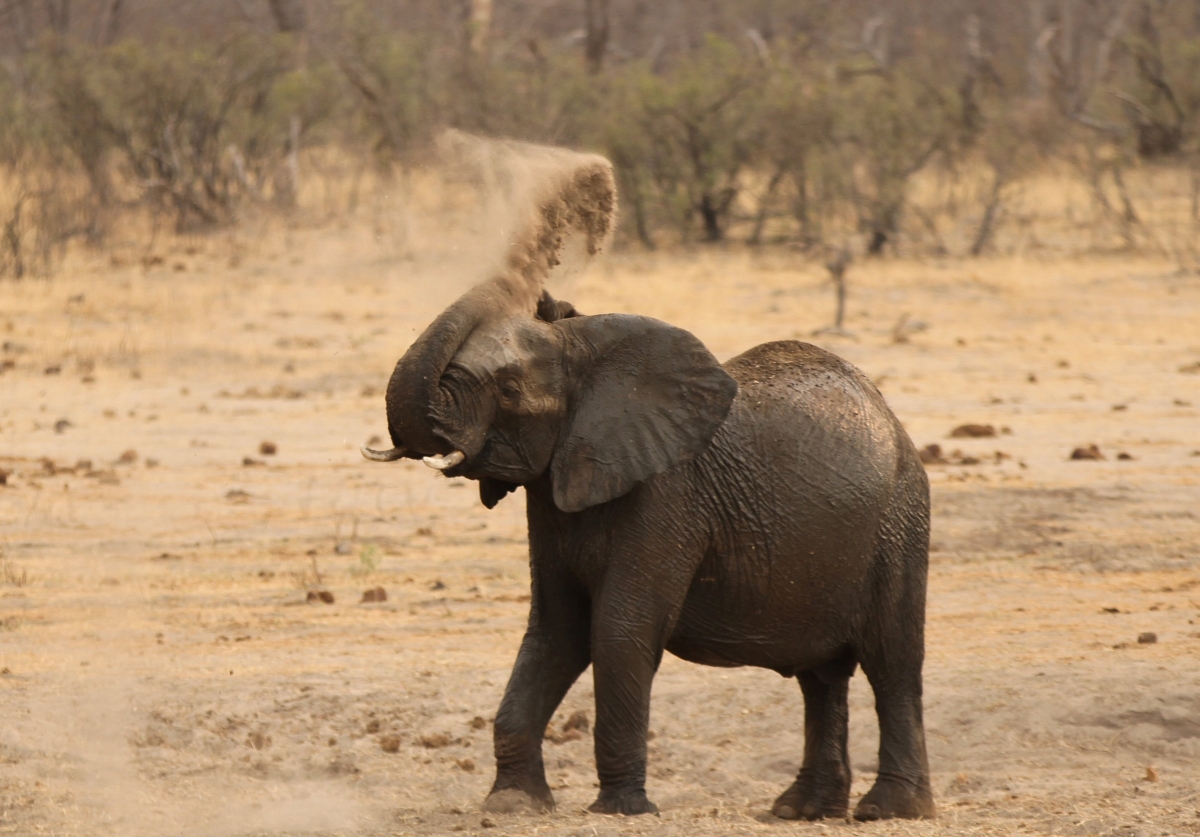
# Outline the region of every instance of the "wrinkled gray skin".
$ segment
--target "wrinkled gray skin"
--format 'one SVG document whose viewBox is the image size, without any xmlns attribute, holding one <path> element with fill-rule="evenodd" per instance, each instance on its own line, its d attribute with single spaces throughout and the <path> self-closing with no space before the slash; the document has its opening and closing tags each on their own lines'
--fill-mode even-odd
<svg viewBox="0 0 1200 837">
<path fill-rule="evenodd" d="M 569 688 L 590 663 L 594 668 L 596 702 L 595 753 L 601 788 L 593 812 L 632 814 L 657 812 L 644 791 L 650 688 L 664 649 L 688 661 L 717 666 L 758 665 L 798 679 L 804 696 L 805 750 L 798 778 L 776 801 L 772 812 L 784 818 L 844 817 L 848 808 L 851 773 L 847 752 L 847 682 L 860 664 L 873 687 L 881 733 L 878 780 L 854 810 L 858 819 L 934 817 L 922 717 L 922 668 L 929 515 L 928 483 L 914 447 L 874 386 L 856 368 L 815 346 L 789 341 L 763 344 L 721 366 L 693 335 L 655 320 L 631 315 L 578 316 L 571 306 L 543 295 L 534 315 L 497 282 L 474 289 L 437 319 L 397 365 L 386 394 L 394 458 L 463 452 L 465 459 L 445 473 L 479 480 L 482 501 L 490 508 L 519 485 L 526 489 L 533 598 L 528 627 L 493 728 L 498 776 L 484 807 L 490 811 L 553 809 L 541 751 L 545 727 Z"/>
</svg>

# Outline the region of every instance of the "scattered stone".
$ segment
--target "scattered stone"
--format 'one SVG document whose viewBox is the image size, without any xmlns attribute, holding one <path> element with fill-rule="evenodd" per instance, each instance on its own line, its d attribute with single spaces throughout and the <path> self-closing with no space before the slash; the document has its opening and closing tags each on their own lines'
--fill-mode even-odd
<svg viewBox="0 0 1200 837">
<path fill-rule="evenodd" d="M 485 817 L 480 820 L 481 827 L 486 828 L 491 828 L 495 827 L 495 823 L 489 818 Z"/>
<path fill-rule="evenodd" d="M 1116 404 L 1112 406 L 1111 411 L 1128 411 L 1128 404 Z"/>
<path fill-rule="evenodd" d="M 225 497 L 228 500 L 235 503 L 248 503 L 250 499 L 250 494 L 242 489 L 232 489 L 226 492 Z"/>
<path fill-rule="evenodd" d="M 44 368 L 44 375 L 48 376 L 57 375 L 61 373 L 61 365 L 51 365 Z"/>
<path fill-rule="evenodd" d="M 270 441 L 262 441 L 259 446 L 258 450 L 260 455 L 267 456 L 276 455 L 277 451 L 277 447 L 275 443 Z"/>
<path fill-rule="evenodd" d="M 1152 766 L 1146 766 L 1145 781 L 1151 782 L 1155 782 L 1159 781 L 1159 775 L 1156 769 Z"/>
<path fill-rule="evenodd" d="M 0 469 L 0 486 L 4 486 L 8 484 L 7 483 L 10 472 L 6 470 Z"/>
<path fill-rule="evenodd" d="M 54 429 L 56 433 L 61 434 L 73 426 L 69 420 L 65 419 L 60 419 L 54 423 Z"/>
<path fill-rule="evenodd" d="M 457 759 L 455 764 L 462 770 L 469 773 L 474 772 L 476 768 L 476 765 L 473 759 L 469 758 Z"/>
<path fill-rule="evenodd" d="M 1075 448 L 1068 459 L 1072 460 L 1105 460 L 1106 458 L 1101 452 L 1097 445 L 1093 444 L 1086 445 L 1088 446 Z"/>
<path fill-rule="evenodd" d="M 922 463 L 929 465 L 939 465 L 948 464 L 948 461 L 943 457 L 941 446 L 935 443 L 926 446 L 919 451 L 919 456 Z"/>
<path fill-rule="evenodd" d="M 472 729 L 479 730 L 486 728 L 487 722 L 482 716 L 476 716 L 468 723 Z"/>
<path fill-rule="evenodd" d="M 116 464 L 125 465 L 131 465 L 136 463 L 140 457 L 135 449 L 128 449 L 120 454 L 116 461 Z"/>
<path fill-rule="evenodd" d="M 590 724 L 588 716 L 586 712 L 580 710 L 573 713 L 562 726 L 562 730 L 565 732 L 576 730 L 585 733 L 590 729 Z"/>
<path fill-rule="evenodd" d="M 986 438 L 993 437 L 997 435 L 994 425 L 968 424 L 964 424 L 953 429 L 950 434 L 950 438 Z"/>
<path fill-rule="evenodd" d="M 1124 461 L 1131 461 L 1135 459 L 1132 455 L 1126 452 L 1118 452 L 1116 459 Z"/>
<path fill-rule="evenodd" d="M 1137 639 L 1138 644 L 1155 644 L 1157 641 L 1157 634 L 1154 632 L 1140 632 Z"/>
<path fill-rule="evenodd" d="M 167 552 L 162 552 L 162 553 L 150 559 L 154 561 L 172 561 L 183 560 L 181 555 L 174 554 Z"/>
<path fill-rule="evenodd" d="M 380 738 L 380 744 L 381 748 L 384 752 L 393 754 L 398 752 L 400 748 L 401 740 L 399 736 L 395 735 L 388 735 Z"/>
<path fill-rule="evenodd" d="M 59 470 L 53 460 L 47 457 L 43 457 L 40 461 L 43 471 L 46 475 L 51 476 L 55 475 Z"/>
<path fill-rule="evenodd" d="M 1101 612 L 1109 614 L 1118 614 L 1121 612 L 1119 608 L 1113 607 L 1103 607 Z"/>
<path fill-rule="evenodd" d="M 433 531 L 431 527 L 420 527 L 414 532 L 415 536 L 422 536 L 429 537 L 433 536 Z"/>
<path fill-rule="evenodd" d="M 363 592 L 361 603 L 387 602 L 387 591 L 381 586 L 369 589 Z"/>
<path fill-rule="evenodd" d="M 438 591 L 446 589 L 446 585 L 440 579 L 434 581 L 430 586 L 430 591 Z"/>
<path fill-rule="evenodd" d="M 242 462 L 242 467 L 251 467 L 264 466 L 266 463 L 248 456 L 244 456 Z"/>
<path fill-rule="evenodd" d="M 1029 373 L 1027 376 L 1027 382 L 1032 383 L 1037 383 L 1038 381 L 1037 376 L 1033 373 Z"/>
<path fill-rule="evenodd" d="M 2 668 L 4 669 L 0 669 L 0 676 L 10 676 L 14 673 L 7 667 Z"/>
<path fill-rule="evenodd" d="M 381 727 L 381 722 L 377 719 L 371 719 L 367 724 L 365 729 L 368 734 L 373 734 L 378 733 Z"/>
<path fill-rule="evenodd" d="M 311 590 L 307 592 L 306 602 L 314 602 L 319 601 L 328 604 L 333 604 L 335 600 L 334 596 L 330 591 L 324 590 Z"/>
<path fill-rule="evenodd" d="M 1200 361 L 1185 365 L 1179 367 L 1178 371 L 1187 374 L 1200 374 Z"/>
<path fill-rule="evenodd" d="M 422 736 L 420 742 L 423 746 L 429 749 L 434 749 L 443 748 L 449 746 L 452 742 L 449 736 L 443 733 Z"/>
<path fill-rule="evenodd" d="M 0 361 L 0 373 L 6 372 L 15 368 L 16 364 L 12 359 L 5 359 L 2 361 Z"/>
<path fill-rule="evenodd" d="M 247 737 L 247 744 L 255 750 L 262 750 L 269 746 L 271 742 L 271 738 L 259 731 L 251 731 Z"/>
<path fill-rule="evenodd" d="M 147 458 L 144 463 L 147 468 L 156 468 L 160 464 L 158 460 L 154 458 Z"/>
</svg>

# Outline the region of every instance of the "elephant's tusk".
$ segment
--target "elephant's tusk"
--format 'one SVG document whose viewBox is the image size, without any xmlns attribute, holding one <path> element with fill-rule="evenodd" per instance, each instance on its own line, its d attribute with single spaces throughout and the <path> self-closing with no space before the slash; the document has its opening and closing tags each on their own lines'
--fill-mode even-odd
<svg viewBox="0 0 1200 837">
<path fill-rule="evenodd" d="M 455 451 L 445 456 L 427 456 L 422 459 L 427 466 L 440 471 L 444 471 L 453 467 L 461 463 L 465 458 L 465 454 L 460 451 Z"/>
<path fill-rule="evenodd" d="M 384 451 L 379 451 L 363 446 L 360 450 L 365 459 L 378 462 L 390 462 L 404 457 L 406 453 L 406 449 L 402 447 L 395 448 Z"/>
</svg>

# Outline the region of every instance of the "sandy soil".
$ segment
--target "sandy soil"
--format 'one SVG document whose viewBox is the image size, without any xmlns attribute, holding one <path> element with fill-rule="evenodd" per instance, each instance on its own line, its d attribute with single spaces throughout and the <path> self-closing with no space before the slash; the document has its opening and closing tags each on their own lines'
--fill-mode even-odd
<svg viewBox="0 0 1200 837">
<path fill-rule="evenodd" d="M 926 675 L 930 755 L 941 818 L 932 823 L 786 824 L 764 813 L 797 768 L 802 739 L 800 689 L 768 671 L 706 669 L 667 658 L 654 687 L 649 789 L 663 816 L 625 820 L 583 814 L 596 793 L 590 735 L 547 741 L 546 761 L 560 809 L 542 818 L 480 814 L 491 777 L 490 727 L 529 607 L 522 496 L 485 511 L 472 486 L 408 463 L 385 466 L 362 462 L 356 447 L 386 430 L 381 393 L 393 363 L 424 324 L 452 298 L 454 247 L 430 256 L 398 255 L 391 238 L 351 229 L 242 237 L 235 261 L 226 239 L 178 241 L 141 265 L 79 255 L 55 281 L 0 284 L 0 402 L 0 564 L 0 834 L 112 835 L 367 834 L 725 835 L 755 833 L 1173 835 L 1200 833 L 1200 373 L 1200 282 L 1157 263 L 1109 257 L 1083 261 L 879 262 L 851 268 L 850 338 L 813 338 L 859 364 L 879 384 L 918 445 L 937 443 L 955 464 L 930 465 L 935 508 Z M 692 329 L 723 359 L 770 338 L 806 337 L 831 318 L 832 294 L 820 270 L 783 251 L 611 256 L 560 292 L 585 312 L 636 311 Z M 868 687 L 858 676 L 851 697 L 855 797 L 871 785 L 877 732 Z M 566 698 L 554 730 L 577 709 L 594 715 L 588 674 Z M 956 425 L 993 424 L 996 438 L 947 438 Z M 1072 448 L 1096 443 L 1105 460 L 1069 461 Z M 364 589 L 385 587 L 387 602 L 360 604 Z M 305 602 L 308 589 L 331 591 L 334 603 Z M 907 342 L 895 342 L 894 325 L 907 313 Z"/>
</svg>

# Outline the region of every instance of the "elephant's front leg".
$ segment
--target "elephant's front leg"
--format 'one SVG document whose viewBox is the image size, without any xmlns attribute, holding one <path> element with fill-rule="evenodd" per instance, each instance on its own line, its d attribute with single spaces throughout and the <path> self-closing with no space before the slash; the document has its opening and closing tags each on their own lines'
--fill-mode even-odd
<svg viewBox="0 0 1200 837">
<path fill-rule="evenodd" d="M 603 602 L 593 617 L 592 653 L 594 668 L 596 710 L 595 751 L 600 790 L 598 798 L 589 809 L 594 813 L 630 815 L 659 812 L 646 795 L 645 786 L 650 695 L 653 678 L 660 662 L 667 631 L 664 617 L 625 601 L 624 606 L 604 607 Z"/>
<path fill-rule="evenodd" d="M 543 585 L 494 724 L 494 744 L 497 767 L 496 780 L 483 808 L 488 812 L 549 811 L 554 809 L 554 800 L 545 778 L 542 751 L 543 736 L 548 723 L 570 687 L 589 664 L 589 617 L 587 601 L 552 585 Z"/>
</svg>

